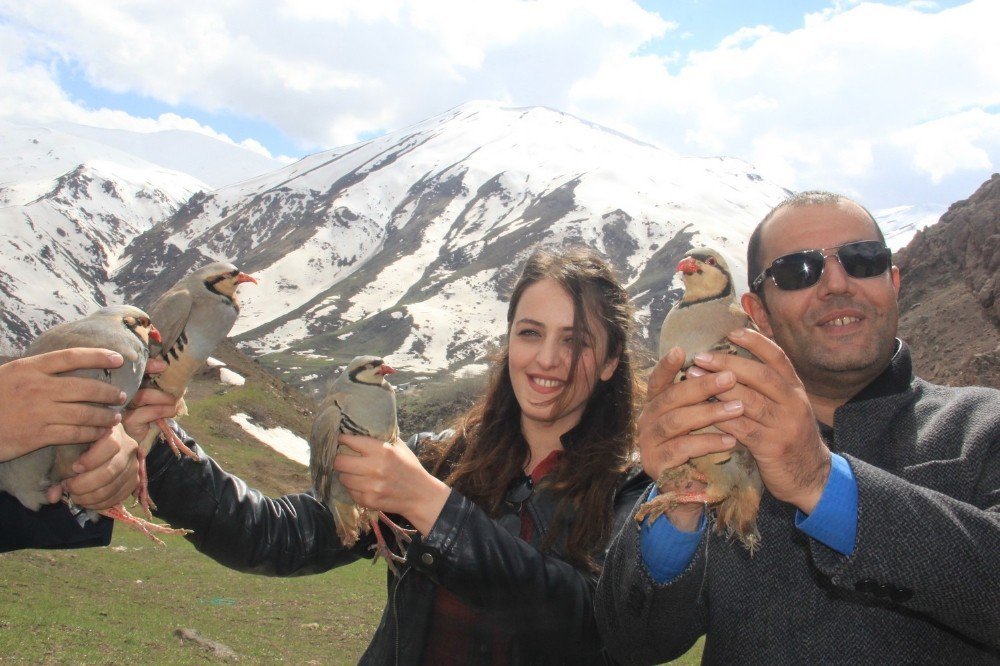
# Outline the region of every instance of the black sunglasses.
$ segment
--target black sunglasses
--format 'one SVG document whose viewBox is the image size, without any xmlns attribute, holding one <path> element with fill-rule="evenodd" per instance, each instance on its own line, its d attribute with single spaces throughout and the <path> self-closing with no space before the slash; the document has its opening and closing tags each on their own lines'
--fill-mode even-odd
<svg viewBox="0 0 1000 666">
<path fill-rule="evenodd" d="M 879 241 L 868 240 L 853 242 L 828 248 L 807 250 L 791 253 L 775 259 L 770 266 L 759 274 L 751 284 L 751 292 L 759 292 L 768 276 L 780 290 L 799 290 L 815 285 L 821 277 L 827 256 L 836 256 L 846 273 L 853 278 L 866 278 L 878 276 L 884 273 L 891 265 L 891 250 Z"/>
</svg>

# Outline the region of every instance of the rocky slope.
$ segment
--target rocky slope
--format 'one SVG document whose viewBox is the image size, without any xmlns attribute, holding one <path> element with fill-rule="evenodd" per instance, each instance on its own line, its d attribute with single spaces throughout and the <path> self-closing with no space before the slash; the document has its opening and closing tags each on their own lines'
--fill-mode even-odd
<svg viewBox="0 0 1000 666">
<path fill-rule="evenodd" d="M 995 174 L 969 198 L 952 205 L 937 224 L 918 232 L 910 243 L 895 256 L 901 272 L 900 305 L 901 309 L 900 334 L 912 347 L 917 374 L 930 380 L 951 385 L 981 384 L 1000 388 L 1000 263 L 1000 174 Z"/>
</svg>

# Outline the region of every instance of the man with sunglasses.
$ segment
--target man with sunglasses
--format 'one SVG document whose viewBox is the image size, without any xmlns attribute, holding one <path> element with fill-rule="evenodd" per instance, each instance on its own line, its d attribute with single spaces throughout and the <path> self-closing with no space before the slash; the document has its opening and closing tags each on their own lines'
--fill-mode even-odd
<svg viewBox="0 0 1000 666">
<path fill-rule="evenodd" d="M 762 332 L 736 331 L 730 340 L 752 352 L 759 361 L 718 353 L 701 357 L 685 383 L 671 383 L 684 357 L 675 349 L 660 361 L 650 378 L 648 402 L 639 421 L 639 445 L 645 470 L 651 477 L 690 458 L 730 448 L 738 439 L 754 454 L 766 487 L 758 518 L 762 544 L 753 555 L 711 528 L 711 517 L 700 504 L 679 504 L 656 522 L 623 529 L 612 546 L 596 598 L 598 620 L 611 654 L 625 663 L 658 663 L 681 656 L 701 635 L 707 635 L 702 661 L 721 664 L 876 663 L 1000 663 L 1000 392 L 988 388 L 941 388 L 913 376 L 907 346 L 897 339 L 899 274 L 873 217 L 859 204 L 835 194 L 809 191 L 786 200 L 767 215 L 749 240 L 748 261 L 751 290 L 741 301 Z M 691 433 L 712 424 L 723 433 Z"/>
</svg>

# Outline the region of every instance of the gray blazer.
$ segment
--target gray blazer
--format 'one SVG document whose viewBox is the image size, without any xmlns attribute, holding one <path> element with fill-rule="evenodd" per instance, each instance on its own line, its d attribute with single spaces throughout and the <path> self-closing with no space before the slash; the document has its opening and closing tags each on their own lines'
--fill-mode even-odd
<svg viewBox="0 0 1000 666">
<path fill-rule="evenodd" d="M 1000 664 L 1000 392 L 989 388 L 943 388 L 913 377 L 908 350 L 902 343 L 887 371 L 835 414 L 835 429 L 827 433 L 829 446 L 849 461 L 858 483 L 858 523 L 855 553 L 845 558 L 794 527 L 795 509 L 765 493 L 758 520 L 763 542 L 753 558 L 742 546 L 708 531 L 687 571 L 663 586 L 653 582 L 642 561 L 636 524 L 628 521 L 613 543 L 595 599 L 599 625 L 610 653 L 624 663 L 658 663 L 681 656 L 702 634 L 707 634 L 703 664 Z"/>
</svg>

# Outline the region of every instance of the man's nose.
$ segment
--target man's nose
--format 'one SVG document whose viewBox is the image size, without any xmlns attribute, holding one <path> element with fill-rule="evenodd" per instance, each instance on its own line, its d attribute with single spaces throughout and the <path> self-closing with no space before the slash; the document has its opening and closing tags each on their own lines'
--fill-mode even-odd
<svg viewBox="0 0 1000 666">
<path fill-rule="evenodd" d="M 843 268 L 839 258 L 836 254 L 832 254 L 825 257 L 824 268 L 817 288 L 823 293 L 841 293 L 851 290 L 850 277 Z"/>
</svg>

